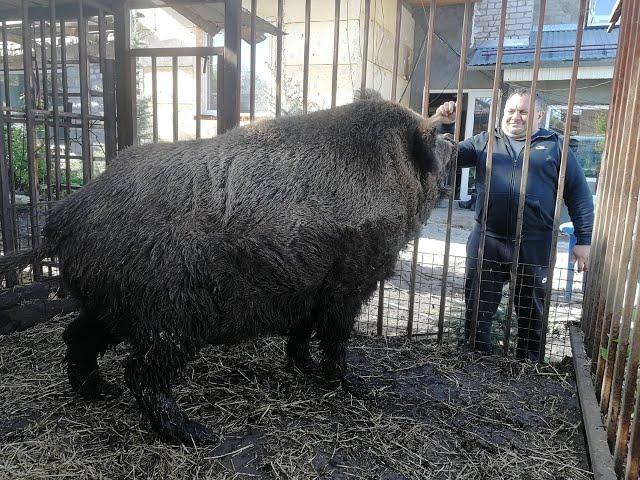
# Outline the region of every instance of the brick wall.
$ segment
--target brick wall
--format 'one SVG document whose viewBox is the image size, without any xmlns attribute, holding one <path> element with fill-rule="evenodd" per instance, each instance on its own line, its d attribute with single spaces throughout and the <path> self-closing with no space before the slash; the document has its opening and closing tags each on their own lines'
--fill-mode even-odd
<svg viewBox="0 0 640 480">
<path fill-rule="evenodd" d="M 493 42 L 497 41 L 500 20 L 501 0 L 483 0 L 475 4 L 474 8 L 473 31 L 473 40 L 475 44 L 481 44 L 487 42 Z M 523 41 L 528 40 L 532 27 L 535 0 L 509 0 L 507 10 L 505 39 L 510 39 Z"/>
</svg>

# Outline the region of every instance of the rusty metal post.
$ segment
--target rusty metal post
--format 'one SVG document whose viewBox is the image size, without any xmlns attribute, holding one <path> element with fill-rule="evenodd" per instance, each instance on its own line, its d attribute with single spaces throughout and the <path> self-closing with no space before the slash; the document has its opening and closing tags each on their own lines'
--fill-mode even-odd
<svg viewBox="0 0 640 480">
<path fill-rule="evenodd" d="M 558 180 L 550 257 L 548 268 L 549 274 L 551 278 L 547 283 L 545 287 L 544 308 L 543 312 L 542 327 L 539 349 L 539 358 L 544 359 L 546 344 L 546 334 L 548 326 L 548 319 L 550 308 L 552 286 L 553 284 L 553 273 L 555 265 L 557 253 L 557 245 L 561 211 L 563 202 L 563 197 L 566 178 L 566 171 L 568 159 L 570 134 L 575 98 L 577 78 L 586 12 L 587 4 L 588 0 L 580 0 L 580 5 L 576 35 L 576 39 L 569 90 L 569 95 L 567 107 L 567 119 L 565 123 L 559 175 Z"/>
<path fill-rule="evenodd" d="M 242 9 L 241 0 L 225 0 L 224 70 L 222 75 L 218 74 L 218 78 L 223 77 L 223 93 L 222 97 L 223 109 L 223 127 L 222 131 L 217 133 L 222 133 L 239 125 L 240 119 L 240 94 L 241 90 L 240 85 L 241 63 L 241 19 Z"/>
<path fill-rule="evenodd" d="M 638 191 L 640 187 L 640 156 L 634 148 L 636 143 L 633 133 L 637 128 L 631 122 L 627 122 L 622 131 L 620 154 L 626 161 L 626 167 L 632 164 L 630 176 L 627 168 L 627 175 L 622 175 L 619 181 L 620 187 L 620 200 L 618 208 L 619 221 L 624 218 L 624 224 L 616 223 L 612 256 L 612 270 L 609 274 L 604 300 L 601 304 L 603 316 L 599 350 L 605 354 L 598 354 L 596 373 L 596 391 L 600 388 L 600 404 L 603 415 L 608 413 L 613 369 L 617 349 L 620 341 L 621 313 L 624 287 L 627 282 L 636 282 L 633 278 L 628 277 L 635 213 L 637 209 Z M 632 118 L 640 118 L 640 69 L 636 69 L 630 83 L 629 96 L 626 106 L 627 114 L 631 113 Z M 638 42 L 639 16 L 635 15 L 632 42 Z"/>
<path fill-rule="evenodd" d="M 39 24 L 40 30 L 40 50 L 42 77 L 42 109 L 48 113 L 49 108 L 48 93 L 48 83 L 46 45 L 46 22 L 41 19 Z M 50 135 L 49 126 L 46 114 L 43 121 L 44 133 L 45 172 L 45 181 L 47 188 L 46 196 L 48 201 L 51 201 L 52 197 L 51 161 L 50 148 Z M 52 75 L 55 76 L 55 73 L 52 69 Z"/>
<path fill-rule="evenodd" d="M 80 90 L 81 112 L 81 135 L 82 143 L 81 148 L 82 152 L 83 174 L 83 184 L 87 184 L 91 179 L 93 175 L 93 166 L 89 125 L 90 106 L 89 101 L 90 99 L 87 42 L 87 20 L 84 15 L 84 11 L 83 0 L 78 0 L 78 37 Z"/>
<path fill-rule="evenodd" d="M 10 75 L 7 30 L 6 22 L 2 22 L 3 62 L 5 105 L 8 109 L 11 108 L 9 73 Z M 9 187 L 11 202 L 15 204 L 14 176 L 12 146 L 11 141 L 7 141 L 6 150 L 8 162 L 9 173 Z M 6 125 L 8 139 L 10 139 L 12 130 L 11 120 L 11 116 L 9 113 Z"/>
<path fill-rule="evenodd" d="M 67 59 L 66 52 L 66 25 L 64 20 L 61 20 L 60 28 L 61 42 L 61 71 L 63 102 L 63 109 L 64 113 L 71 113 L 72 109 L 69 102 L 68 87 Z M 67 194 L 71 194 L 71 172 L 70 165 L 71 143 L 68 120 L 64 122 L 63 132 L 65 147 L 65 167 L 66 189 Z"/>
<path fill-rule="evenodd" d="M 117 111 L 117 134 L 118 148 L 122 149 L 132 145 L 136 137 L 135 130 L 135 116 L 134 109 L 136 97 L 135 86 L 135 72 L 132 68 L 132 61 L 130 57 L 130 11 L 125 2 L 121 2 L 114 14 L 115 71 L 116 77 Z"/>
<path fill-rule="evenodd" d="M 151 57 L 152 77 L 152 113 L 153 117 L 152 130 L 152 134 L 153 142 L 156 143 L 158 142 L 158 97 L 157 74 L 157 56 Z"/>
<path fill-rule="evenodd" d="M 465 5 L 459 65 L 456 104 L 455 132 L 454 135 L 456 142 L 460 137 L 462 127 L 461 122 L 461 118 L 463 106 L 463 98 L 464 76 L 466 68 L 466 60 L 471 24 L 471 14 L 472 6 L 470 0 L 466 0 Z M 449 264 L 453 205 L 455 195 L 458 154 L 456 153 L 451 170 L 451 191 L 449 196 L 445 245 L 440 303 L 438 332 L 444 324 L 445 307 L 447 287 L 447 280 Z M 441 340 L 439 332 L 439 340 Z"/>
<path fill-rule="evenodd" d="M 50 15 L 49 22 L 51 46 L 51 63 L 52 73 L 51 77 L 52 91 L 53 126 L 54 156 L 55 197 L 58 201 L 61 196 L 60 148 L 59 130 L 60 126 L 59 113 L 59 94 L 57 72 L 58 63 L 57 50 L 56 6 L 56 0 L 49 0 L 49 11 Z"/>
<path fill-rule="evenodd" d="M 360 88 L 362 93 L 366 89 L 367 79 L 368 54 L 369 38 L 370 16 L 370 0 L 364 0 L 365 4 L 365 11 L 364 26 L 363 35 L 362 60 L 361 87 Z"/>
<path fill-rule="evenodd" d="M 340 20 L 340 0 L 335 0 L 334 32 L 333 58 L 332 69 L 332 79 L 331 102 L 331 108 L 336 107 L 337 87 L 338 64 L 339 42 Z"/>
<path fill-rule="evenodd" d="M 6 256 L 15 250 L 15 243 L 14 220 L 13 209 L 11 199 L 11 194 L 8 156 L 5 148 L 4 137 L 3 133 L 5 124 L 4 120 L 5 116 L 4 112 L 0 112 L 0 211 L 1 215 L 0 220 L 2 232 L 3 252 Z M 15 271 L 5 274 L 6 287 L 13 287 L 17 282 L 17 276 Z M 7 144 L 12 140 L 9 135 Z"/>
<path fill-rule="evenodd" d="M 195 59 L 196 63 L 195 67 L 196 85 L 195 99 L 196 105 L 196 138 L 199 139 L 201 138 L 201 120 L 202 114 L 201 110 L 202 98 L 202 56 L 196 55 Z"/>
<path fill-rule="evenodd" d="M 257 0 L 251 0 L 251 14 L 250 37 L 250 89 L 249 93 L 250 111 L 250 121 L 253 122 L 255 118 L 256 70 L 256 34 Z"/>
<path fill-rule="evenodd" d="M 531 139 L 533 127 L 535 106 L 537 80 L 540 64 L 541 47 L 544 22 L 544 14 L 546 6 L 546 0 L 540 0 L 538 22 L 538 28 L 536 36 L 536 44 L 534 56 L 532 79 L 526 131 L 526 140 L 525 144 L 519 195 L 519 201 L 517 214 L 516 233 L 510 275 L 509 299 L 505 322 L 505 342 L 507 344 L 503 349 L 508 349 L 508 336 L 506 332 L 510 331 L 511 325 L 511 318 L 513 314 L 516 292 L 516 287 L 518 271 L 519 253 L 522 240 L 522 229 L 529 165 L 529 161 L 531 146 Z M 541 331 L 542 336 L 546 335 L 546 331 Z M 543 357 L 539 359 L 543 362 Z"/>
<path fill-rule="evenodd" d="M 283 35 L 283 21 L 284 11 L 283 0 L 278 0 L 277 7 L 277 23 L 276 56 L 276 98 L 275 113 L 276 117 L 281 116 L 282 94 L 282 71 Z"/>
<path fill-rule="evenodd" d="M 305 5 L 305 18 L 304 49 L 303 72 L 303 114 L 306 114 L 308 110 L 309 74 L 310 37 L 310 27 L 311 5 L 311 0 L 306 0 Z"/>
<path fill-rule="evenodd" d="M 591 280 L 587 294 L 587 303 L 584 314 L 589 327 L 585 344 L 589 355 L 592 359 L 600 341 L 601 322 L 598 313 L 604 277 L 610 265 L 610 250 L 608 244 L 608 239 L 611 226 L 616 181 L 619 177 L 614 173 L 619 171 L 620 161 L 619 157 L 616 153 L 618 148 L 618 141 L 609 140 L 606 144 L 604 157 L 612 160 L 607 166 L 608 173 L 601 185 L 603 195 L 598 206 L 598 215 L 596 219 L 596 235 L 593 250 L 595 262 L 589 276 Z M 632 59 L 628 42 L 623 41 L 617 54 L 619 62 L 616 74 L 618 79 L 613 95 L 614 102 L 622 96 L 628 89 L 627 71 L 631 68 Z M 618 139 L 620 130 L 624 124 L 623 120 L 625 112 L 623 108 L 616 108 L 615 112 L 610 113 L 611 121 L 607 139 Z M 628 22 L 623 22 L 624 30 L 620 30 L 620 39 L 627 39 L 632 33 Z M 629 4 L 623 4 L 623 9 L 629 8 Z M 596 362 L 591 365 L 596 368 Z"/>
<path fill-rule="evenodd" d="M 506 20 L 507 6 L 507 0 L 502 0 L 496 62 L 494 73 L 494 80 L 488 128 L 488 136 L 485 181 L 485 192 L 483 203 L 479 244 L 474 291 L 471 323 L 469 331 L 469 346 L 471 350 L 475 350 L 475 339 L 477 328 L 480 300 L 480 289 L 482 278 L 482 270 L 484 259 L 484 250 L 486 238 L 486 227 L 492 171 L 494 144 L 495 146 L 495 128 L 496 120 L 500 107 L 500 84 Z M 505 337 L 503 354 L 507 357 L 509 344 L 509 331 L 505 329 Z"/>
<path fill-rule="evenodd" d="M 400 47 L 401 25 L 403 4 L 402 0 L 396 0 L 396 22 L 395 27 L 394 50 L 392 73 L 391 101 L 395 102 L 397 99 L 397 79 L 398 73 L 399 53 Z"/>
<path fill-rule="evenodd" d="M 27 152 L 29 183 L 31 233 L 31 244 L 34 248 L 40 245 L 40 232 L 38 211 L 39 197 L 39 176 L 36 154 L 36 141 L 35 134 L 36 126 L 34 112 L 35 102 L 33 88 L 33 48 L 31 30 L 31 24 L 29 16 L 29 0 L 23 0 L 22 32 L 25 108 Z M 36 263 L 33 267 L 34 276 L 38 278 L 42 273 L 41 266 Z"/>
<path fill-rule="evenodd" d="M 173 55 L 172 60 L 172 106 L 173 134 L 173 141 L 177 142 L 179 138 L 179 103 L 178 98 L 179 94 L 178 83 L 179 80 L 178 75 L 178 57 Z"/>
</svg>

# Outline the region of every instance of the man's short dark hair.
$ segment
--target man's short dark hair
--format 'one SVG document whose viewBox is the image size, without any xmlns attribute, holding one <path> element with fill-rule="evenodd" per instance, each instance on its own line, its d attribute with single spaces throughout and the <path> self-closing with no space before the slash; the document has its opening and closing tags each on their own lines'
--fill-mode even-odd
<svg viewBox="0 0 640 480">
<path fill-rule="evenodd" d="M 536 91 L 535 96 L 535 102 L 539 110 L 542 111 L 546 110 L 547 104 L 546 100 L 540 92 Z M 522 87 L 515 89 L 511 90 L 508 99 L 515 95 L 524 96 L 531 96 L 531 88 Z"/>
</svg>

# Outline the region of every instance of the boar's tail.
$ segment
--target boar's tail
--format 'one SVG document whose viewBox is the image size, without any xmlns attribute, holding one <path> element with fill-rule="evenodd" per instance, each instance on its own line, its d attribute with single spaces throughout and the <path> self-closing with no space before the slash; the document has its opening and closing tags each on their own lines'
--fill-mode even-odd
<svg viewBox="0 0 640 480">
<path fill-rule="evenodd" d="M 30 250 L 24 250 L 2 256 L 0 256 L 0 274 L 5 274 L 13 270 L 26 267 L 28 265 L 41 260 L 52 253 L 48 245 L 44 244 Z"/>
</svg>

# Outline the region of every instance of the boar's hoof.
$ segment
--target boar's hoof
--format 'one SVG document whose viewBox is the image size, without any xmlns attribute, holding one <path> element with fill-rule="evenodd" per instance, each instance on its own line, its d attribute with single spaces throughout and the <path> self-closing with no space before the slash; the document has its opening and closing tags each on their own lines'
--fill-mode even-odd
<svg viewBox="0 0 640 480">
<path fill-rule="evenodd" d="M 307 373 L 315 373 L 320 369 L 320 365 L 309 356 L 304 357 L 300 358 L 288 357 L 287 359 L 286 368 L 289 370 L 298 370 Z"/>
<path fill-rule="evenodd" d="M 188 419 L 180 410 L 178 406 L 170 396 L 160 392 L 157 397 L 158 401 L 151 412 L 146 412 L 154 427 L 162 440 L 172 444 L 183 444 L 187 446 L 199 445 L 207 443 L 213 438 L 212 433 L 208 428 L 197 422 Z"/>
<path fill-rule="evenodd" d="M 80 365 L 68 364 L 68 376 L 70 384 L 73 390 L 86 399 L 93 400 L 103 399 L 106 397 L 118 397 L 123 393 L 120 387 L 103 379 L 97 369 L 93 369 L 89 372 Z"/>
<path fill-rule="evenodd" d="M 369 388 L 365 380 L 359 376 L 351 372 L 347 372 L 340 378 L 340 382 L 343 389 L 347 392 L 357 397 L 361 397 L 366 396 L 369 392 Z"/>
</svg>

